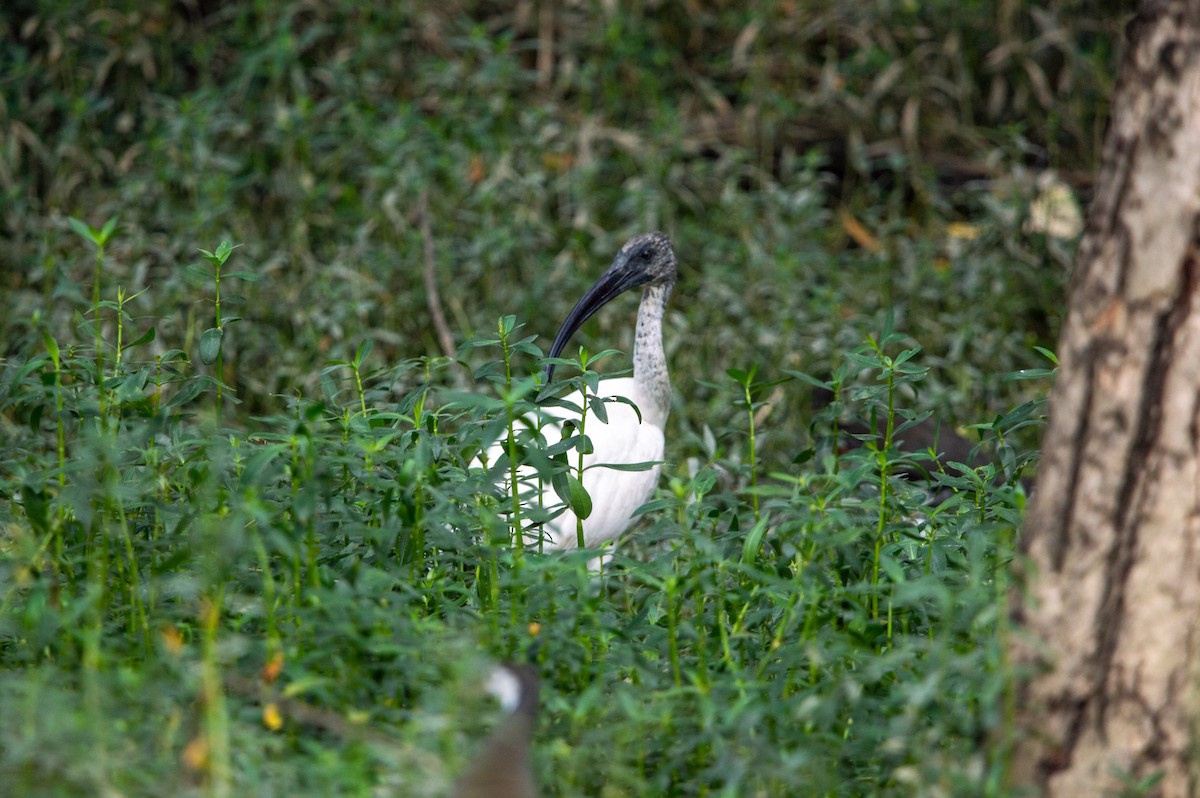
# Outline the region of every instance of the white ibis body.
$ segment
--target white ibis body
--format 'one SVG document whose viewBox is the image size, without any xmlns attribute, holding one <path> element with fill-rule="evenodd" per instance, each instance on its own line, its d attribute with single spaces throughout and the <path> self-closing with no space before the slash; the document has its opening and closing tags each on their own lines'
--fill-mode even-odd
<svg viewBox="0 0 1200 798">
<path fill-rule="evenodd" d="M 578 302 L 562 324 L 551 346 L 549 358 L 559 357 L 573 333 L 597 311 L 620 294 L 635 287 L 644 288 L 636 324 L 632 377 L 601 380 L 598 397 L 624 397 L 638 408 L 637 412 L 625 402 L 605 402 L 606 424 L 590 408 L 583 429 L 593 444 L 593 452 L 584 456 L 583 485 L 591 499 L 593 511 L 583 522 L 584 545 L 593 548 L 617 537 L 632 524 L 634 512 L 652 496 L 661 469 L 657 464 L 648 470 L 626 471 L 604 468 L 604 464 L 627 465 L 661 461 L 664 453 L 664 428 L 670 408 L 671 392 L 662 339 L 663 314 L 677 274 L 675 253 L 668 237 L 659 231 L 634 236 L 622 246 L 611 265 Z M 546 548 L 561 549 L 577 546 L 577 516 L 568 509 L 546 525 Z M 550 415 L 569 420 L 573 414 L 562 408 L 548 408 Z M 557 442 L 560 430 L 545 429 L 549 444 Z M 578 392 L 565 399 L 579 407 L 583 405 Z M 555 366 L 546 367 L 546 382 L 551 382 Z M 600 399 L 588 396 L 589 407 Z"/>
<path fill-rule="evenodd" d="M 534 780 L 530 752 L 532 735 L 538 704 L 539 681 L 532 666 L 521 664 L 504 664 L 496 668 L 489 679 L 488 688 L 498 698 L 508 715 L 492 732 L 481 751 L 459 778 L 452 794 L 453 798 L 536 798 L 537 792 Z"/>
</svg>

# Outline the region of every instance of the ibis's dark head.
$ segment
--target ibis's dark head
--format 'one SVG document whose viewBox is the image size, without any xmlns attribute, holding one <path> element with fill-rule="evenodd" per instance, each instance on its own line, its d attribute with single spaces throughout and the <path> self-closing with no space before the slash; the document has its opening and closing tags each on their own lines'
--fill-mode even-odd
<svg viewBox="0 0 1200 798">
<path fill-rule="evenodd" d="M 651 232 L 635 236 L 627 241 L 618 252 L 610 266 L 582 297 L 563 322 L 553 342 L 548 357 L 559 357 L 570 338 L 592 315 L 620 294 L 635 287 L 651 285 L 674 285 L 677 273 L 676 258 L 670 239 L 662 232 Z M 552 363 L 546 367 L 546 383 L 551 381 L 555 367 Z"/>
</svg>

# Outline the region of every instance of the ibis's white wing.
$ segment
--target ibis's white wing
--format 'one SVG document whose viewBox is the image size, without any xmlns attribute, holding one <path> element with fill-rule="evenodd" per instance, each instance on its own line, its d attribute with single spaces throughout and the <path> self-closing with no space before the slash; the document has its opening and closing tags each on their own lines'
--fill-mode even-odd
<svg viewBox="0 0 1200 798">
<path fill-rule="evenodd" d="M 593 452 L 584 456 L 584 487 L 591 499 L 592 513 L 582 522 L 586 546 L 595 547 L 615 538 L 631 525 L 634 512 L 652 496 L 660 473 L 660 465 L 638 471 L 624 471 L 603 467 L 608 464 L 627 465 L 660 461 L 664 453 L 663 430 L 654 424 L 640 420 L 637 412 L 625 402 L 606 402 L 607 423 L 601 421 L 590 408 L 584 430 L 593 444 Z M 568 508 L 545 526 L 545 547 L 549 549 L 574 548 L 577 543 L 577 516 Z M 550 446 L 560 441 L 562 420 L 579 420 L 574 412 L 560 407 L 549 407 L 544 412 L 553 419 L 541 430 Z M 600 396 L 623 396 L 637 404 L 639 399 L 633 379 L 621 378 L 600 381 Z M 543 506 L 554 507 L 563 503 L 547 483 L 540 498 Z M 503 453 L 503 443 L 497 443 L 488 450 L 488 463 L 494 463 Z M 522 481 L 533 481 L 537 476 L 528 466 L 521 468 Z M 567 402 L 580 405 L 579 394 L 567 396 Z M 568 456 L 573 469 L 578 455 L 572 451 Z"/>
</svg>

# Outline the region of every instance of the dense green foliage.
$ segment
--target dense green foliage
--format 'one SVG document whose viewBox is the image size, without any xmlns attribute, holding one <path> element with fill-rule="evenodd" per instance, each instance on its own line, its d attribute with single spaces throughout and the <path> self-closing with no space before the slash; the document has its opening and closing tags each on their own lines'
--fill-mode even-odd
<svg viewBox="0 0 1200 798">
<path fill-rule="evenodd" d="M 1101 127 L 1119 17 L 1072 22 L 1085 4 L 873 3 L 869 4 L 588 4 L 499 10 L 486 3 L 11 4 L 0 11 L 0 710 L 0 784 L 16 795 L 442 795 L 491 716 L 476 686 L 484 663 L 499 656 L 534 660 L 545 682 L 535 765 L 547 796 L 1002 794 L 1006 686 L 1003 599 L 1049 364 L 1034 348 L 1053 344 L 1071 245 L 1028 230 L 1029 167 L 1090 168 Z M 539 344 L 628 234 L 657 227 L 673 236 L 683 269 L 666 325 L 675 396 L 662 489 L 602 577 L 586 570 L 587 553 L 549 557 L 514 545 L 514 528 L 536 529 L 538 510 L 514 507 L 471 458 L 509 435 L 533 399 Z M 968 423 L 993 465 L 935 472 L 949 500 L 936 506 L 896 473 L 911 461 L 893 435 L 931 411 Z M 592 322 L 582 341 L 631 348 L 631 298 Z M 423 277 L 431 268 L 458 350 L 440 354 Z M 880 433 L 846 454 L 839 418 L 869 419 Z M 971 164 L 965 186 L 944 180 L 948 154 Z M 813 409 L 813 383 L 833 389 L 835 403 Z M 561 472 L 522 436 L 526 457 Z"/>
</svg>

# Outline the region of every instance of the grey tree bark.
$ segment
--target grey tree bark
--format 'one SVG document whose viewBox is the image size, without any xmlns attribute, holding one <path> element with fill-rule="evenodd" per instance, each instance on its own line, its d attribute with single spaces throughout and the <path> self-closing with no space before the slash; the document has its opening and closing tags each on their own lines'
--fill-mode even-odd
<svg viewBox="0 0 1200 798">
<path fill-rule="evenodd" d="M 1012 780 L 1039 795 L 1065 797 L 1140 794 L 1168 797 L 1197 795 L 1197 715 L 1200 680 L 1200 290 L 1200 0 L 1146 0 L 1129 26 L 1098 183 L 1069 294 L 1068 314 L 1058 349 L 1060 372 L 1053 390 L 1036 495 L 1022 535 L 1025 597 L 1014 597 L 1014 616 L 1023 630 L 1014 639 L 1014 660 L 1026 674 L 1019 688 Z"/>
</svg>

